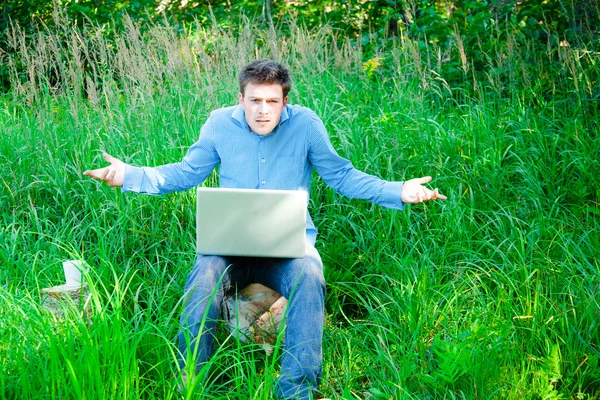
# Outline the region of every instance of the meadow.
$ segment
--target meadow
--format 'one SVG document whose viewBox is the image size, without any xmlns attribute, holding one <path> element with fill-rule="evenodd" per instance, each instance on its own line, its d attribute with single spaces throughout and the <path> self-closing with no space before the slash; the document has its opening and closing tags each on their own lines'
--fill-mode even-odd
<svg viewBox="0 0 600 400">
<path fill-rule="evenodd" d="M 323 119 L 335 148 L 361 170 L 394 181 L 429 175 L 448 201 L 407 206 L 402 213 L 338 195 L 314 175 L 309 209 L 320 232 L 317 247 L 324 261 L 327 289 L 322 396 L 338 399 L 600 399 L 600 197 L 599 53 L 582 47 L 551 44 L 541 54 L 507 36 L 479 72 L 464 56 L 459 36 L 448 54 L 403 35 L 374 47 L 338 37 L 328 29 L 308 30 L 295 26 L 284 32 L 261 30 L 247 20 L 233 33 L 214 26 L 184 36 L 159 25 L 142 34 L 133 23 L 111 40 L 97 27 L 73 28 L 66 20 L 60 29 L 29 37 L 14 29 L 11 42 L 21 50 L 7 61 L 13 72 L 11 90 L 0 98 L 0 399 L 180 399 L 173 380 L 180 301 L 186 277 L 194 259 L 194 191 L 155 197 L 124 194 L 81 175 L 84 170 L 103 166 L 102 150 L 135 165 L 156 165 L 178 161 L 195 140 L 211 109 L 236 103 L 238 68 L 257 57 L 274 57 L 289 66 L 295 79 L 289 102 L 312 108 Z M 278 370 L 277 353 L 269 357 L 256 345 L 239 343 L 223 330 L 205 382 L 184 398 L 231 399 L 271 399 Z M 92 268 L 87 278 L 92 292 L 89 315 L 70 307 L 62 320 L 42 310 L 40 289 L 63 283 L 62 260 L 85 259 Z M 457 78 L 449 82 L 442 73 L 453 63 Z M 216 173 L 205 184 L 218 185 Z"/>
</svg>

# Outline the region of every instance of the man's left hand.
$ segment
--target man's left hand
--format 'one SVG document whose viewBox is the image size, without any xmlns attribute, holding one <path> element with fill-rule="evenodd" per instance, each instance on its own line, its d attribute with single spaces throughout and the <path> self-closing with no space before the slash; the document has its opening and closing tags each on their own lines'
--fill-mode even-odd
<svg viewBox="0 0 600 400">
<path fill-rule="evenodd" d="M 420 203 L 426 201 L 439 199 L 442 200 L 447 200 L 447 197 L 439 193 L 438 189 L 431 190 L 422 185 L 431 181 L 433 177 L 429 176 L 417 178 L 406 181 L 403 183 L 401 198 L 404 203 Z"/>
</svg>

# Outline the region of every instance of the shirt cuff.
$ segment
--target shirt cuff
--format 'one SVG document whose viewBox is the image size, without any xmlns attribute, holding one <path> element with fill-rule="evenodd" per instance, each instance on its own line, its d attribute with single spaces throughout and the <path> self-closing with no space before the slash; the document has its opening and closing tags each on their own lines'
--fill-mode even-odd
<svg viewBox="0 0 600 400">
<path fill-rule="evenodd" d="M 126 170 L 123 185 L 121 189 L 122 193 L 131 192 L 139 193 L 141 190 L 141 185 L 145 174 L 142 167 L 135 167 L 130 165 L 126 165 Z"/>
<path fill-rule="evenodd" d="M 384 207 L 401 210 L 404 208 L 404 204 L 401 199 L 402 188 L 403 186 L 403 182 L 385 182 L 382 191 L 380 195 L 380 200 L 379 204 Z"/>
</svg>

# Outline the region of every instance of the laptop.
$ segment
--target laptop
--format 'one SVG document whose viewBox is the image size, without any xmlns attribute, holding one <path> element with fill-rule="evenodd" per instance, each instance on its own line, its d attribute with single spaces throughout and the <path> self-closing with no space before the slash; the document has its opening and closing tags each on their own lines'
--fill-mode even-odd
<svg viewBox="0 0 600 400">
<path fill-rule="evenodd" d="M 305 256 L 306 219 L 308 195 L 306 191 L 217 188 L 199 187 L 197 191 L 196 220 L 197 224 L 197 253 L 208 255 L 301 258 Z"/>
</svg>

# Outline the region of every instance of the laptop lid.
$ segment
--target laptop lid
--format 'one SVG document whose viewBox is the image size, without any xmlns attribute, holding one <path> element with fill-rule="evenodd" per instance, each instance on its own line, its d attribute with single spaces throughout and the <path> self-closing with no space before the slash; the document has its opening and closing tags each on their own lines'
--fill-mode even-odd
<svg viewBox="0 0 600 400">
<path fill-rule="evenodd" d="M 304 191 L 215 188 L 199 187 L 197 191 L 197 207 L 196 211 L 197 233 L 197 252 L 201 254 L 213 255 L 300 258 L 305 256 L 306 218 L 308 194 Z"/>
</svg>

